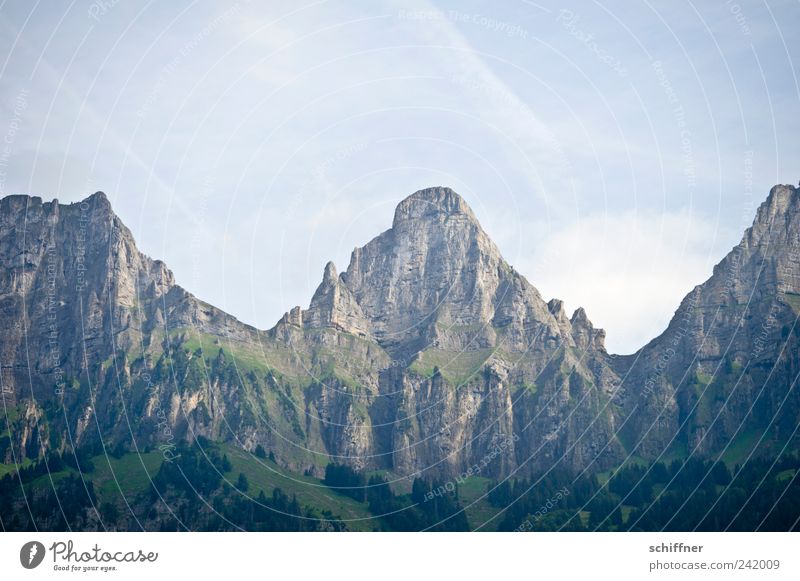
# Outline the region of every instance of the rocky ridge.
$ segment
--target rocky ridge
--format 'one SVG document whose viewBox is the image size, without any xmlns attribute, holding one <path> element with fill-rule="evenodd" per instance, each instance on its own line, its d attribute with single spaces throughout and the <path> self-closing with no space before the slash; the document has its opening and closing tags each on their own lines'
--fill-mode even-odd
<svg viewBox="0 0 800 581">
<path fill-rule="evenodd" d="M 464 200 L 449 188 L 419 190 L 398 205 L 391 228 L 355 251 L 342 274 L 329 262 L 308 309 L 293 308 L 269 331 L 256 330 L 182 290 L 164 264 L 144 256 L 101 192 L 70 206 L 21 195 L 0 200 L 0 322 L 6 331 L 0 344 L 3 401 L 12 438 L 0 439 L 0 455 L 5 461 L 72 446 L 139 448 L 160 447 L 166 452 L 176 441 L 202 437 L 231 441 L 250 451 L 262 444 L 286 467 L 319 475 L 329 461 L 404 475 L 453 476 L 474 468 L 483 476 L 541 473 L 551 468 L 604 470 L 632 456 L 648 459 L 692 451 L 710 457 L 760 439 L 766 450 L 797 443 L 798 398 L 793 389 L 798 370 L 796 317 L 800 301 L 800 193 L 790 186 L 775 186 L 742 241 L 682 303 L 666 331 L 633 356 L 617 357 L 605 352 L 603 331 L 594 328 L 583 308 L 568 316 L 561 300 L 544 301 L 537 290 L 505 261 Z"/>
</svg>

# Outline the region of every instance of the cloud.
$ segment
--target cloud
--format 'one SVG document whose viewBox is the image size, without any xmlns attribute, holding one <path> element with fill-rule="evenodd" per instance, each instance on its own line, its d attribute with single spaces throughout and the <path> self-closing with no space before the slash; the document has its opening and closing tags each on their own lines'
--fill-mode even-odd
<svg viewBox="0 0 800 581">
<path fill-rule="evenodd" d="M 664 330 L 682 298 L 696 285 L 707 279 L 720 254 L 713 249 L 718 236 L 716 222 L 686 211 L 660 214 L 632 211 L 620 213 L 597 213 L 568 224 L 542 238 L 532 259 L 521 261 L 520 268 L 547 299 L 554 297 L 564 300 L 568 308 L 584 307 L 594 324 L 607 330 L 607 347 L 610 352 L 631 353 Z"/>
</svg>

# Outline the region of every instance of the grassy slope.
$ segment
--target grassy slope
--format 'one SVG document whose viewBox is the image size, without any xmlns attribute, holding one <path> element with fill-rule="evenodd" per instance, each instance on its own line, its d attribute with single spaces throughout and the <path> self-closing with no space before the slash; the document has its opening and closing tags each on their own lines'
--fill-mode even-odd
<svg viewBox="0 0 800 581">
<path fill-rule="evenodd" d="M 300 504 L 313 508 L 318 511 L 327 510 L 346 521 L 349 530 L 368 531 L 373 529 L 377 524 L 369 512 L 365 503 L 361 503 L 327 488 L 318 480 L 312 477 L 298 475 L 285 470 L 269 460 L 256 458 L 251 454 L 229 445 L 221 445 L 231 463 L 232 469 L 228 476 L 230 482 L 235 482 L 239 473 L 244 473 L 249 483 L 249 495 L 255 498 L 262 489 L 267 496 L 272 494 L 273 489 L 279 488 L 290 496 L 296 495 Z"/>
<path fill-rule="evenodd" d="M 450 383 L 455 386 L 461 385 L 471 379 L 482 368 L 484 364 L 497 350 L 491 349 L 486 349 L 470 351 L 457 351 L 437 349 L 430 349 L 420 353 L 419 357 L 411 366 L 412 370 L 423 376 L 429 377 L 433 375 L 434 368 L 438 368 L 443 377 Z"/>
<path fill-rule="evenodd" d="M 138 454 L 126 454 L 118 459 L 108 456 L 97 456 L 92 459 L 95 466 L 95 471 L 87 475 L 93 482 L 99 502 L 113 502 L 123 500 L 121 495 L 130 500 L 136 495 L 149 489 L 151 480 L 156 474 L 163 460 L 160 451 Z"/>
<path fill-rule="evenodd" d="M 240 473 L 244 473 L 249 481 L 249 495 L 256 498 L 262 490 L 269 497 L 275 488 L 281 488 L 288 496 L 296 495 L 300 503 L 318 511 L 327 510 L 346 521 L 349 530 L 364 531 L 372 530 L 376 524 L 365 503 L 361 503 L 328 489 L 318 479 L 293 474 L 281 468 L 271 461 L 257 459 L 248 453 L 228 445 L 220 445 L 220 451 L 228 455 L 233 470 L 224 475 L 230 483 L 234 485 Z M 92 458 L 96 470 L 84 474 L 84 478 L 93 483 L 99 506 L 104 503 L 116 504 L 121 511 L 126 511 L 125 498 L 131 503 L 136 496 L 149 490 L 151 480 L 158 471 L 163 459 L 159 451 L 139 454 L 125 454 L 120 459 L 100 455 Z M 39 477 L 25 487 L 51 487 L 51 478 L 55 483 L 70 474 L 78 474 L 72 467 Z M 0 464 L 0 475 L 15 471 L 14 465 Z"/>
<path fill-rule="evenodd" d="M 477 476 L 466 478 L 459 488 L 459 497 L 461 505 L 465 508 L 468 521 L 471 528 L 482 527 L 480 531 L 495 531 L 503 516 L 489 520 L 497 514 L 498 509 L 490 505 L 486 498 L 487 488 L 491 481 L 490 479 Z"/>
</svg>

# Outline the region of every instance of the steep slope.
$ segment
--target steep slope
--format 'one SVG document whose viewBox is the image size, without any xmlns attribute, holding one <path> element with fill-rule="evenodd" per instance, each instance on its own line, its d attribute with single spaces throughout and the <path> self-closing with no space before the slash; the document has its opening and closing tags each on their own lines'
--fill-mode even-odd
<svg viewBox="0 0 800 581">
<path fill-rule="evenodd" d="M 767 200 L 759 207 L 753 226 L 746 231 L 741 241 L 714 269 L 713 275 L 684 299 L 666 331 L 636 354 L 616 361 L 617 371 L 625 377 L 620 397 L 630 418 L 625 431 L 639 454 L 649 458 L 676 447 L 700 455 L 744 456 L 757 447 L 772 454 L 797 447 L 797 427 L 800 422 L 800 403 L 796 383 L 800 370 L 797 317 L 800 312 L 800 191 L 790 185 L 773 187 Z"/>
<path fill-rule="evenodd" d="M 12 196 L 0 200 L 0 322 L 5 330 L 0 346 L 3 400 L 19 456 L 35 456 L 46 449 L 106 441 L 111 447 L 127 436 L 145 434 L 164 422 L 159 413 L 176 425 L 182 405 L 193 402 L 177 384 L 170 394 L 165 384 L 151 384 L 154 362 L 164 363 L 173 344 L 193 330 L 231 341 L 253 342 L 257 332 L 219 310 L 200 301 L 174 283 L 173 275 L 162 262 L 152 260 L 137 251 L 130 232 L 114 214 L 105 195 L 99 192 L 77 204 L 42 203 L 40 197 Z M 7 440 L 0 454 L 7 461 L 13 451 Z"/>
</svg>

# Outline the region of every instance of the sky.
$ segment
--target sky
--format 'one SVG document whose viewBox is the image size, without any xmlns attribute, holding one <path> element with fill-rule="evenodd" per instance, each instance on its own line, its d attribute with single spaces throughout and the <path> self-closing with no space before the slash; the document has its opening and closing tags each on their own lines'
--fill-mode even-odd
<svg viewBox="0 0 800 581">
<path fill-rule="evenodd" d="M 789 1 L 492 2 L 138 2 L 119 0 L 51 3 L 16 0 L 0 3 L 0 196 L 22 192 L 68 204 L 102 189 L 145 253 L 165 261 L 188 291 L 260 328 L 269 328 L 293 305 L 307 306 L 329 259 L 343 272 L 352 251 L 390 227 L 395 205 L 419 188 L 449 185 L 466 199 L 507 260 L 548 298 L 561 298 L 571 310 L 583 305 L 595 325 L 606 329 L 608 351 L 629 354 L 663 331 L 683 296 L 710 275 L 713 267 L 739 240 L 772 185 L 800 180 L 800 87 L 798 81 L 800 2 Z"/>
</svg>

